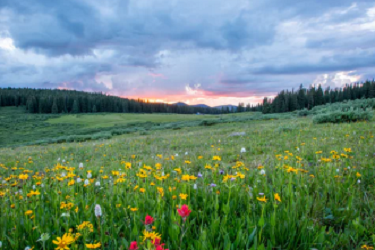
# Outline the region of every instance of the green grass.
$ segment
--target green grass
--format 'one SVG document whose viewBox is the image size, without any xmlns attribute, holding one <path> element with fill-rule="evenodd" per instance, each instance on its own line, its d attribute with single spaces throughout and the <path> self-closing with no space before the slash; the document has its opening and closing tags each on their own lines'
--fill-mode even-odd
<svg viewBox="0 0 375 250">
<path fill-rule="evenodd" d="M 86 220 L 93 224 L 93 232 L 87 232 L 70 245 L 70 249 L 85 249 L 85 243 L 101 242 L 101 249 L 128 249 L 130 242 L 137 241 L 141 249 L 151 244 L 150 240 L 143 241 L 144 221 L 146 214 L 155 218 L 153 231 L 161 234 L 161 240 L 168 249 L 255 249 L 297 249 L 301 250 L 322 249 L 359 249 L 364 245 L 371 246 L 375 245 L 375 227 L 373 221 L 375 217 L 375 181 L 374 121 L 334 124 L 313 124 L 312 119 L 308 118 L 223 123 L 213 126 L 183 127 L 179 130 L 150 130 L 144 136 L 137 133 L 116 136 L 109 140 L 101 140 L 78 143 L 68 143 L 0 149 L 0 176 L 7 181 L 0 185 L 1 228 L 0 237 L 4 249 L 24 249 L 27 245 L 41 250 L 41 243 L 37 241 L 42 233 L 49 233 L 51 237 L 46 243 L 46 249 L 56 248 L 52 241 L 71 230 L 74 236 L 78 231 L 76 227 Z M 176 206 L 187 204 L 192 211 L 185 223 L 177 212 Z M 87 179 L 87 171 L 92 171 L 91 185 L 84 187 L 82 183 L 77 183 L 77 177 Z M 204 177 L 184 182 L 182 175 L 197 176 L 198 172 Z M 98 203 L 104 212 L 100 218 L 95 217 L 94 208 Z M 20 181 L 18 176 L 26 171 L 29 177 L 26 181 Z M 28 197 L 34 184 L 40 194 Z M 61 202 L 72 203 L 72 209 L 61 208 Z M 230 136 L 234 132 L 245 132 L 246 136 Z M 124 182 L 115 183 L 121 178 L 113 170 L 123 174 Z M 223 181 L 225 175 L 235 176 L 234 180 Z M 281 203 L 273 198 L 276 192 L 281 197 Z M 167 178 L 162 181 L 156 179 L 164 173 Z M 188 194 L 186 201 L 180 198 L 179 194 Z M 261 175 L 259 165 L 264 167 L 265 175 Z M 15 193 L 23 189 L 22 199 Z M 213 156 L 221 156 L 221 161 L 213 160 Z M 267 200 L 266 204 L 258 199 L 264 196 Z M 242 147 L 246 148 L 246 153 L 239 153 Z M 141 170 L 145 172 L 146 177 L 140 177 Z M 72 186 L 67 185 L 71 180 L 76 180 Z M 126 163 L 131 163 L 132 167 L 126 169 Z M 82 161 L 84 169 L 77 168 Z M 163 197 L 157 190 L 163 188 Z M 29 209 L 33 215 L 24 215 Z M 351 152 L 345 152 L 344 148 L 351 148 Z M 139 192 L 140 188 L 145 188 L 145 193 Z M 129 208 L 138 208 L 135 213 Z M 321 159 L 332 159 L 328 163 Z M 63 213 L 71 215 L 64 218 Z M 219 170 L 223 170 L 224 174 L 220 175 Z M 100 187 L 94 185 L 99 181 Z M 242 179 L 238 173 L 244 174 Z"/>
<path fill-rule="evenodd" d="M 58 118 L 50 119 L 46 121 L 52 124 L 72 124 L 81 125 L 88 128 L 109 127 L 127 125 L 125 124 L 134 123 L 151 122 L 158 123 L 174 122 L 183 121 L 193 121 L 205 119 L 212 119 L 219 118 L 219 115 L 199 115 L 185 114 L 187 115 L 179 114 L 146 114 L 114 113 L 116 114 L 110 113 L 90 114 L 68 115 L 64 115 Z"/>
<path fill-rule="evenodd" d="M 0 147 L 11 146 L 18 146 L 45 143 L 51 143 L 63 141 L 73 141 L 88 140 L 111 137 L 114 134 L 130 133 L 152 129 L 176 129 L 188 126 L 196 126 L 202 121 L 222 122 L 224 120 L 228 120 L 249 118 L 260 114 L 256 113 L 228 114 L 224 115 L 191 115 L 169 114 L 132 114 L 114 113 L 80 114 L 79 115 L 61 114 L 57 115 L 47 114 L 28 114 L 23 107 L 2 107 L 0 110 Z"/>
</svg>

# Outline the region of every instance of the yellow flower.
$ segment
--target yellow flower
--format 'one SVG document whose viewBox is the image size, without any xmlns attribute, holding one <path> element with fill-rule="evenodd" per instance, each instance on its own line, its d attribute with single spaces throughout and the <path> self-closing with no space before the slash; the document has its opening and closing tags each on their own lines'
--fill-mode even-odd
<svg viewBox="0 0 375 250">
<path fill-rule="evenodd" d="M 364 245 L 360 248 L 363 249 L 369 250 L 374 249 L 373 247 L 365 245 Z"/>
<path fill-rule="evenodd" d="M 31 197 L 35 195 L 35 196 L 40 195 L 40 192 L 38 191 L 29 191 L 31 192 L 27 194 L 27 197 Z"/>
<path fill-rule="evenodd" d="M 264 196 L 260 198 L 258 196 L 257 199 L 258 201 L 266 203 L 267 201 L 266 197 Z"/>
<path fill-rule="evenodd" d="M 31 210 L 27 210 L 25 213 L 25 215 L 30 215 L 34 212 Z"/>
<path fill-rule="evenodd" d="M 361 175 L 358 171 L 356 174 L 357 179 L 358 178 L 362 176 Z"/>
<path fill-rule="evenodd" d="M 75 209 L 75 211 L 77 214 L 79 210 L 78 205 Z"/>
<path fill-rule="evenodd" d="M 143 237 L 143 241 L 145 241 L 147 239 L 151 239 L 153 241 L 156 239 L 161 239 L 161 235 L 155 232 L 149 232 L 145 230 L 143 232 L 144 236 Z"/>
<path fill-rule="evenodd" d="M 99 242 L 100 243 L 92 244 L 86 244 L 86 247 L 89 249 L 96 249 L 101 247 L 101 243 Z"/>
<path fill-rule="evenodd" d="M 178 197 L 175 195 L 173 195 L 172 198 L 174 200 Z"/>
<path fill-rule="evenodd" d="M 179 194 L 179 197 L 183 200 L 187 200 L 185 199 L 189 196 L 186 194 L 181 194 L 183 193 Z"/>
<path fill-rule="evenodd" d="M 138 211 L 138 208 L 130 208 L 131 211 L 134 212 Z"/>
<path fill-rule="evenodd" d="M 280 202 L 281 202 L 281 199 L 278 193 L 275 193 L 274 195 L 274 199 Z"/>
<path fill-rule="evenodd" d="M 213 156 L 213 157 L 212 161 L 213 160 L 221 161 L 221 157 L 219 156 Z"/>
<path fill-rule="evenodd" d="M 198 156 L 198 159 L 203 159 L 203 156 Z"/>
<path fill-rule="evenodd" d="M 142 193 L 145 193 L 146 189 L 145 191 L 145 188 L 141 188 L 138 190 Z"/>
<path fill-rule="evenodd" d="M 68 250 L 71 248 L 67 247 L 74 242 L 74 239 L 71 234 L 65 234 L 61 237 L 63 238 L 57 237 L 57 239 L 52 241 L 56 246 L 57 244 L 57 248 L 54 249 L 56 250 Z"/>
<path fill-rule="evenodd" d="M 164 195 L 164 191 L 162 187 L 157 187 L 157 190 L 159 194 L 163 197 Z"/>
<path fill-rule="evenodd" d="M 20 174 L 19 177 L 19 179 L 24 180 L 28 179 L 28 175 L 26 174 Z"/>
<path fill-rule="evenodd" d="M 87 229 L 91 232 L 93 232 L 93 225 L 92 223 L 88 221 L 84 221 L 83 223 L 77 226 L 77 230 L 80 231 Z"/>
<path fill-rule="evenodd" d="M 181 180 L 185 181 L 189 181 L 190 180 L 190 176 L 188 175 L 182 175 L 181 178 Z"/>
</svg>

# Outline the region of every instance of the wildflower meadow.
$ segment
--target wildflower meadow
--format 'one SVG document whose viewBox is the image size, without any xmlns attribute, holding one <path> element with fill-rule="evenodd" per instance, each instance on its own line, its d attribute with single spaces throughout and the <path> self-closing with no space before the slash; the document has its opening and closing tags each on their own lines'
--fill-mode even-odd
<svg viewBox="0 0 375 250">
<path fill-rule="evenodd" d="M 222 124 L 209 127 L 191 127 L 178 130 L 153 131 L 146 135 L 138 134 L 123 135 L 106 140 L 0 149 L 0 213 L 0 249 L 54 249 L 58 250 L 99 249 L 226 249 L 373 249 L 375 241 L 374 213 L 375 201 L 374 183 L 375 143 L 373 134 L 374 122 L 364 122 L 333 124 L 314 124 L 308 117 L 280 121 L 275 120 Z M 292 125 L 291 129 L 279 129 Z"/>
</svg>

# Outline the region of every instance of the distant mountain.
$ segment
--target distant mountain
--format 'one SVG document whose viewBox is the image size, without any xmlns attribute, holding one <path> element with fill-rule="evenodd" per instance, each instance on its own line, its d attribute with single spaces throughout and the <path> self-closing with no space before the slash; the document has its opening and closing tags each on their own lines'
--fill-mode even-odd
<svg viewBox="0 0 375 250">
<path fill-rule="evenodd" d="M 223 105 L 212 107 L 205 104 L 201 104 L 189 105 L 185 103 L 181 102 L 177 102 L 179 103 L 174 103 L 174 105 L 181 106 L 200 107 L 198 108 L 214 108 L 221 109 L 222 107 L 227 108 L 228 106 L 231 111 L 235 111 L 237 110 L 237 106 L 233 105 Z"/>
<path fill-rule="evenodd" d="M 191 105 L 189 106 L 195 107 L 208 108 L 212 108 L 210 106 L 203 104 L 194 104 L 196 105 Z"/>
<path fill-rule="evenodd" d="M 188 104 L 181 102 L 176 102 L 178 103 L 173 103 L 173 105 L 182 106 L 190 106 Z"/>
<path fill-rule="evenodd" d="M 189 105 L 185 103 L 181 102 L 176 102 L 178 103 L 174 103 L 174 105 L 181 106 L 188 106 L 192 107 L 207 108 L 213 108 L 205 104 L 201 104 Z"/>
</svg>

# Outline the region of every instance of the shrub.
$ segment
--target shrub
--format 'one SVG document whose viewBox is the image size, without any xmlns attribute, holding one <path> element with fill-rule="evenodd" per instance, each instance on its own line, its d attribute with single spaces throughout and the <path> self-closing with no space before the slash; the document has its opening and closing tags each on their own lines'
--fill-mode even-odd
<svg viewBox="0 0 375 250">
<path fill-rule="evenodd" d="M 372 118 L 372 111 L 368 109 L 367 110 L 363 110 L 357 109 L 359 110 L 339 111 L 335 111 L 327 113 L 319 114 L 315 116 L 314 115 L 313 122 L 318 124 L 321 123 L 332 123 L 351 122 L 369 120 Z"/>
</svg>

